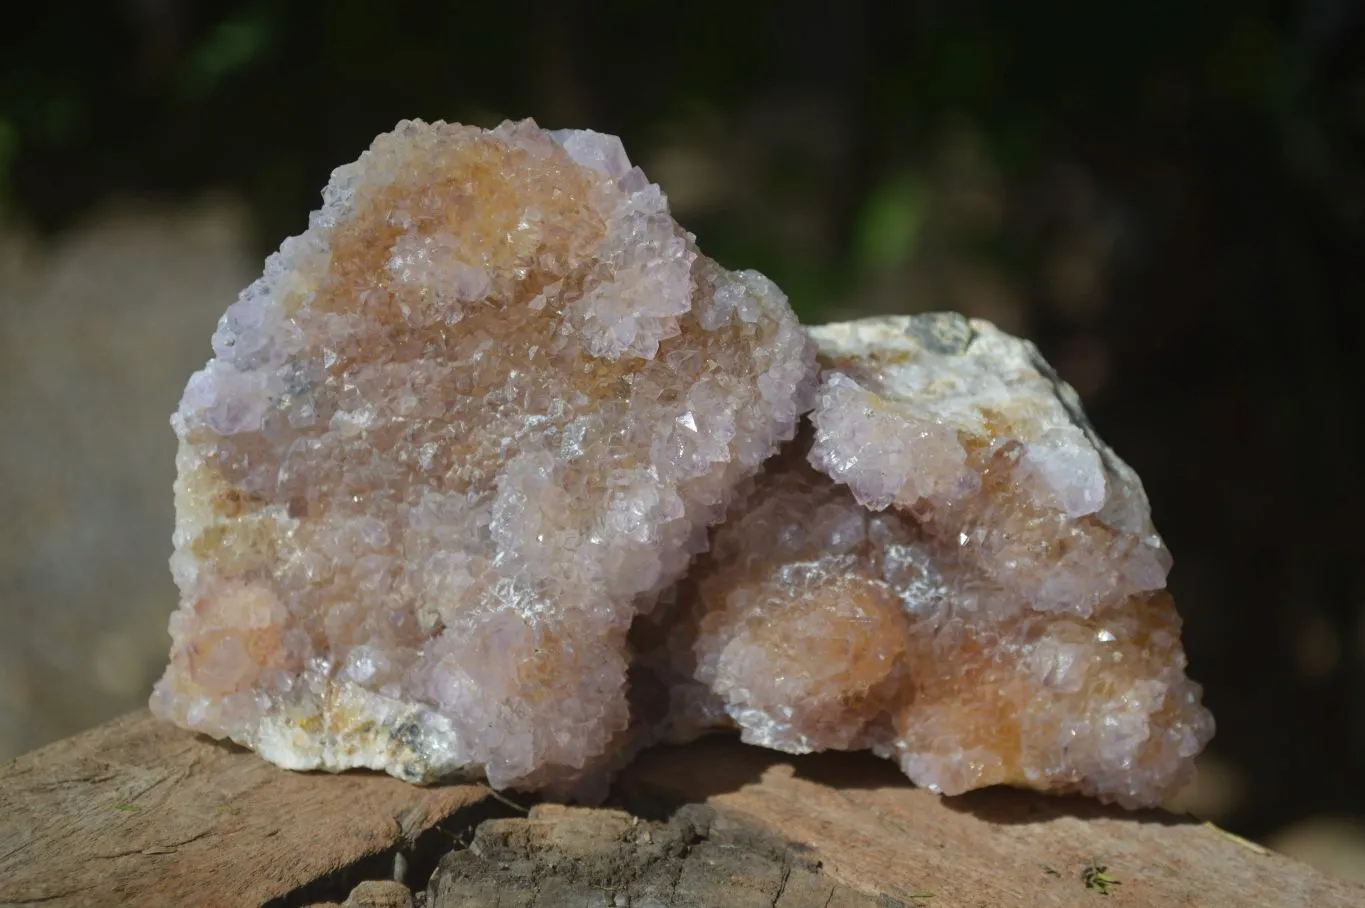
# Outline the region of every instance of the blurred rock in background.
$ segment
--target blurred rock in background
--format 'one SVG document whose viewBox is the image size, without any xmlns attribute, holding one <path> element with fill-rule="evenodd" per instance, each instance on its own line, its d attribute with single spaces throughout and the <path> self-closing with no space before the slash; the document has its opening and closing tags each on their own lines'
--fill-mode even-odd
<svg viewBox="0 0 1365 908">
<path fill-rule="evenodd" d="M 248 253 L 245 210 L 216 199 L 173 208 L 117 204 L 91 214 L 79 225 L 50 242 L 13 229 L 0 233 L 0 515 L 0 758 L 10 757 L 141 705 L 164 664 L 169 643 L 165 625 L 176 596 L 166 565 L 170 550 L 175 443 L 168 421 L 189 374 L 209 358 L 208 338 L 221 312 L 260 267 Z"/>
</svg>

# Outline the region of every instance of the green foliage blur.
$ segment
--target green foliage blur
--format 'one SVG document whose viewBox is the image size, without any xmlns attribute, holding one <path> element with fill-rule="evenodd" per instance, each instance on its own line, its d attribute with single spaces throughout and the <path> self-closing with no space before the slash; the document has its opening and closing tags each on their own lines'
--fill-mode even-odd
<svg viewBox="0 0 1365 908">
<path fill-rule="evenodd" d="M 354 157 L 373 136 L 406 115 L 491 124 L 502 118 L 535 115 L 548 125 L 581 124 L 621 134 L 639 159 L 678 143 L 713 161 L 726 192 L 689 222 L 720 255 L 764 267 L 811 316 L 847 298 L 849 286 L 903 265 L 917 254 L 934 196 L 927 186 L 949 133 L 968 133 L 999 180 L 1014 181 L 1057 159 L 1098 154 L 1116 167 L 1164 144 L 1195 138 L 1186 128 L 1194 118 L 1218 117 L 1266 154 L 1280 176 L 1359 229 L 1360 195 L 1339 192 L 1343 182 L 1355 182 L 1363 118 L 1360 84 L 1340 77 L 1360 13 L 1341 0 L 1305 4 L 1160 2 L 1116 8 L 1084 3 L 853 3 L 800 14 L 781 2 L 698 3 L 681 12 L 635 3 L 543 2 L 517 6 L 472 3 L 135 0 L 27 8 L 5 29 L 0 95 L 0 209 L 57 227 L 109 192 L 178 193 L 215 185 L 246 193 L 261 213 L 263 249 L 301 227 L 331 166 Z M 1018 273 L 1034 264 L 1026 238 L 988 228 L 958 239 Z"/>
</svg>

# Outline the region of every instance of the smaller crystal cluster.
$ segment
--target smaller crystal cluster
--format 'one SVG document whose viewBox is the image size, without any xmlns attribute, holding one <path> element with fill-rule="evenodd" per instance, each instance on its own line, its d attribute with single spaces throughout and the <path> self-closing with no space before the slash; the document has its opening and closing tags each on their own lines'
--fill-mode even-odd
<svg viewBox="0 0 1365 908">
<path fill-rule="evenodd" d="M 1169 556 L 1149 522 L 1147 501 L 1136 476 L 1088 428 L 1073 395 L 1027 343 L 953 314 L 826 325 L 811 332 L 820 343 L 823 370 L 812 430 L 772 462 L 721 527 L 682 590 L 675 627 L 651 648 L 650 662 L 670 686 L 673 709 L 661 732 L 667 740 L 685 740 L 713 727 L 737 727 L 745 741 L 789 752 L 865 748 L 895 759 L 915 783 L 950 795 L 993 784 L 1079 792 L 1132 807 L 1155 804 L 1178 788 L 1213 731 L 1212 717 L 1200 705 L 1200 688 L 1185 676 L 1179 617 L 1164 587 Z"/>
<path fill-rule="evenodd" d="M 950 794 L 997 783 L 1090 794 L 1131 807 L 1157 803 L 1182 783 L 1214 727 L 1185 671 L 1178 616 L 1164 587 L 1170 563 L 1137 475 L 1094 435 L 1075 396 L 1028 343 L 956 314 L 874 319 L 801 330 L 779 289 L 756 272 L 729 272 L 704 256 L 615 138 L 582 131 L 545 132 L 529 121 L 488 130 L 407 122 L 335 174 L 306 233 L 287 241 L 218 325 L 212 361 L 191 379 L 173 423 L 179 439 L 174 574 L 182 593 L 168 669 L 152 697 L 153 712 L 191 729 L 240 742 L 289 769 L 373 767 L 416 782 L 474 773 L 494 784 L 588 798 L 642 745 L 737 728 L 746 741 L 782 750 L 868 749 L 895 760 L 916 783 Z"/>
</svg>

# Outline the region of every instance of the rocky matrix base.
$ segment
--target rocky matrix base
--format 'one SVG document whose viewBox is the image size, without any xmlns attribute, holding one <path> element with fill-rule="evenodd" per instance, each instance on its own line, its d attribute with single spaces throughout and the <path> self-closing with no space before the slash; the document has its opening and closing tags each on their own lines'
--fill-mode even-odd
<svg viewBox="0 0 1365 908">
<path fill-rule="evenodd" d="M 868 748 L 896 760 L 915 782 L 949 793 L 1000 783 L 1094 794 L 1132 807 L 1155 803 L 1181 785 L 1213 726 L 1184 670 L 1177 613 L 1163 589 L 1170 562 L 1136 475 L 1093 435 L 1074 396 L 1027 343 L 953 315 L 871 320 L 801 331 L 779 290 L 756 272 L 730 273 L 703 256 L 614 138 L 584 131 L 544 132 L 527 120 L 491 130 L 406 122 L 334 176 L 306 234 L 288 240 L 219 323 L 212 361 L 191 379 L 173 423 L 179 439 L 174 575 L 182 591 L 169 667 L 151 699 L 154 712 L 187 728 L 240 742 L 288 769 L 378 768 L 413 781 L 482 774 L 491 784 L 591 799 L 639 746 L 732 728 L 754 743 L 789 751 Z"/>
</svg>

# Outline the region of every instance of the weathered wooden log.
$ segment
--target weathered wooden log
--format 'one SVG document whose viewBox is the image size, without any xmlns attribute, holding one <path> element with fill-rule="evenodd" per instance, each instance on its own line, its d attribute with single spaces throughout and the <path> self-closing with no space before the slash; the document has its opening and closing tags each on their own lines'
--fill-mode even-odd
<svg viewBox="0 0 1365 908">
<path fill-rule="evenodd" d="M 1113 904 L 1180 906 L 1310 905 L 1325 908 L 1365 905 L 1365 887 L 1340 881 L 1196 820 L 1158 812 L 1131 813 L 1085 801 L 994 788 L 947 800 L 910 786 L 892 765 L 863 754 L 825 754 L 794 758 L 720 738 L 648 752 L 621 776 L 614 792 L 617 809 L 571 811 L 545 806 L 523 821 L 479 820 L 511 809 L 484 785 L 418 788 L 379 774 L 300 774 L 277 769 L 250 752 L 194 736 L 139 712 L 0 765 L 0 905 L 89 906 L 218 906 L 303 904 L 324 897 L 327 880 L 339 885 L 348 869 L 361 876 L 392 875 L 393 859 L 432 830 L 464 828 L 471 834 L 442 839 L 449 849 L 474 840 L 480 847 L 446 856 L 432 881 L 408 877 L 432 907 L 505 903 L 530 905 L 577 904 L 629 904 L 652 896 L 658 905 L 749 904 L 794 908 L 808 904 L 966 906 L 1095 906 L 1106 893 Z M 487 859 L 494 847 L 508 849 L 509 860 Z"/>
</svg>

